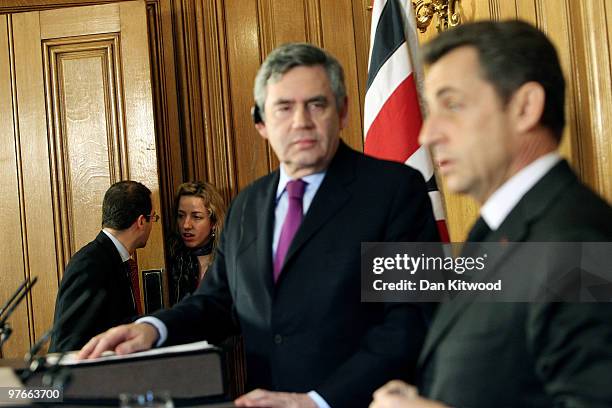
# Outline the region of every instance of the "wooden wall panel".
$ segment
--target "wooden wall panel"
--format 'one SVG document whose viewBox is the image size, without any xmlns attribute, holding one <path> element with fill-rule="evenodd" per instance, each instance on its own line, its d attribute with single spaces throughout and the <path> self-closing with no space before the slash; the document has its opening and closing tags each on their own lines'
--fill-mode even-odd
<svg viewBox="0 0 612 408">
<path fill-rule="evenodd" d="M 263 54 L 270 51 L 266 48 L 272 45 L 274 39 L 259 36 L 260 21 L 266 21 L 269 15 L 263 15 L 265 7 L 259 8 L 256 1 L 230 0 L 224 2 L 225 29 L 227 45 L 227 64 L 230 98 L 225 108 L 231 108 L 231 124 L 233 132 L 235 162 L 230 164 L 235 168 L 238 191 L 255 179 L 268 173 L 270 168 L 275 163 L 271 161 L 272 154 L 266 143 L 256 131 L 250 116 L 250 110 L 254 103 L 254 99 L 252 90 L 253 82 Z M 260 44 L 260 38 L 266 38 L 270 43 Z"/>
<path fill-rule="evenodd" d="M 12 40 L 9 30 L 9 17 L 0 15 L 0 175 L 0 221 L 0 231 L 2 231 L 2 243 L 0 247 L 0 257 L 3 261 L 0 265 L 0 304 L 4 304 L 23 281 L 26 275 L 27 254 L 23 244 L 25 240 L 22 231 L 23 212 L 21 196 L 23 187 L 20 156 L 20 138 L 15 126 L 13 108 L 16 96 L 11 74 L 14 67 L 14 56 L 11 44 Z M 14 333 L 12 338 L 4 346 L 2 351 L 5 356 L 20 355 L 26 350 L 25 344 L 15 341 L 15 337 L 25 334 L 25 338 L 29 338 L 30 332 L 28 316 L 31 312 L 31 297 L 27 297 L 15 311 L 9 322 Z"/>
<path fill-rule="evenodd" d="M 363 108 L 366 90 L 369 53 L 370 32 L 371 12 L 368 10 L 371 2 L 368 0 L 353 0 L 352 7 L 354 27 L 354 37 L 355 49 L 356 65 L 359 95 L 359 105 L 361 109 L 361 114 L 363 118 Z M 352 99 L 355 100 L 357 96 L 353 96 Z"/>
<path fill-rule="evenodd" d="M 24 226 L 24 234 L 27 238 L 27 254 L 26 275 L 33 277 L 37 276 L 39 280 L 33 291 L 31 339 L 41 334 L 50 327 L 53 321 L 54 297 L 58 287 L 58 252 L 56 246 L 53 205 L 50 183 L 40 183 L 40 180 L 51 180 L 49 164 L 49 154 L 50 148 L 47 136 L 47 124 L 45 112 L 45 102 L 43 74 L 42 70 L 32 69 L 32 61 L 42 61 L 42 53 L 40 45 L 40 25 L 38 12 L 32 12 L 13 15 L 15 59 L 15 75 L 16 79 L 18 120 L 22 161 L 24 210 L 27 221 Z M 22 344 L 24 348 L 28 345 Z"/>
<path fill-rule="evenodd" d="M 120 3 L 121 37 L 121 65 L 115 67 L 116 75 L 120 75 L 124 91 L 124 112 L 125 137 L 121 140 L 126 144 L 123 151 L 127 152 L 128 164 L 127 178 L 139 181 L 146 185 L 152 192 L 153 209 L 160 211 L 160 198 L 159 183 L 157 173 L 157 159 L 154 128 L 154 121 L 152 101 L 152 90 L 150 72 L 146 23 L 146 11 L 144 2 L 129 1 Z M 146 248 L 137 249 L 137 255 L 139 270 L 165 268 L 164 250 L 165 244 L 161 223 L 154 223 Z M 122 103 L 117 103 L 120 108 Z"/>
<path fill-rule="evenodd" d="M 459 1 L 459 11 L 461 16 L 462 22 L 469 21 L 473 21 L 485 19 L 492 19 L 496 20 L 500 19 L 501 11 L 501 7 L 507 8 L 508 4 L 506 3 L 511 3 L 511 7 L 515 6 L 513 1 L 499 0 L 484 0 L 464 1 Z M 436 35 L 436 31 L 432 24 L 427 30 L 430 34 L 430 38 Z"/>
<path fill-rule="evenodd" d="M 320 0 L 318 1 L 309 1 L 305 2 L 305 7 L 306 41 L 311 43 L 318 44 L 322 44 L 323 42 L 322 21 L 321 17 L 322 13 L 321 9 L 322 5 Z"/>
<path fill-rule="evenodd" d="M 542 4 L 542 2 L 538 0 L 515 0 L 515 13 L 509 13 L 506 17 L 502 13 L 502 18 L 510 19 L 517 18 L 532 23 L 530 24 L 538 25 L 538 20 L 542 18 L 541 14 L 537 12 Z M 506 1 L 507 5 L 512 5 L 513 1 Z"/>
<path fill-rule="evenodd" d="M 119 1 L 131 1 L 129 0 L 3 0 L 0 4 L 0 13 L 5 13 L 24 12 L 38 10 L 36 11 L 54 8 L 78 6 L 95 4 L 112 3 Z"/>
<path fill-rule="evenodd" d="M 172 19 L 172 10 L 170 1 L 147 0 L 147 18 L 148 36 L 155 122 L 155 133 L 157 148 L 162 224 L 167 232 L 172 231 L 172 222 L 173 196 L 177 186 L 183 181 L 181 130 L 176 82 L 176 68 L 174 50 Z"/>
<path fill-rule="evenodd" d="M 201 178 L 209 181 L 219 187 L 224 197 L 228 200 L 233 196 L 232 192 L 237 191 L 236 180 L 236 160 L 233 147 L 235 143 L 235 135 L 234 128 L 230 124 L 234 116 L 234 108 L 227 109 L 232 101 L 228 76 L 227 38 L 225 28 L 225 15 L 221 0 L 216 0 L 217 7 L 211 7 L 203 2 L 197 3 L 197 10 L 204 30 L 198 30 L 199 60 L 203 68 L 200 72 L 200 84 L 203 97 L 204 115 L 205 120 L 204 151 L 206 159 L 205 177 Z"/>
<path fill-rule="evenodd" d="M 3 272 L 2 287 L 13 291 L 26 275 L 40 278 L 24 308 L 19 310 L 15 333 L 4 356 L 16 357 L 24 354 L 32 342 L 52 325 L 55 298 L 64 266 L 72 254 L 99 232 L 102 196 L 110 184 L 120 179 L 130 178 L 141 181 L 151 188 L 154 208 L 158 211 L 160 202 L 157 175 L 157 162 L 148 53 L 145 2 L 124 2 L 89 8 L 68 9 L 0 15 L 3 25 L 0 29 L 0 91 L 2 123 L 2 164 L 12 168 L 2 171 L 0 209 L 5 209 L 13 222 L 0 225 L 13 236 L 8 246 L 0 249 L 9 270 Z M 137 251 L 140 270 L 164 268 L 164 241 L 160 224 L 154 224 L 147 247 Z M 101 34 L 103 24 L 108 24 L 108 33 Z"/>
<path fill-rule="evenodd" d="M 173 5 L 174 9 L 173 16 L 180 31 L 175 32 L 175 41 L 177 53 L 177 77 L 181 110 L 180 111 L 183 129 L 182 142 L 184 146 L 183 153 L 183 167 L 184 177 L 191 179 L 199 179 L 205 174 L 206 164 L 199 161 L 205 158 L 204 145 L 204 122 L 201 91 L 200 76 L 201 69 L 198 58 L 198 26 L 202 29 L 202 22 L 196 20 L 195 2 L 191 0 L 176 0 Z"/>
<path fill-rule="evenodd" d="M 306 14 L 307 13 L 306 2 L 302 0 L 287 0 L 282 2 L 270 0 L 262 0 L 263 5 L 267 3 L 267 8 L 270 12 L 266 21 L 273 34 L 274 44 L 277 46 L 285 43 L 299 41 L 306 41 L 307 37 Z M 311 4 L 318 4 L 320 0 L 311 0 Z"/>
<path fill-rule="evenodd" d="M 343 139 L 350 145 L 359 150 L 363 150 L 363 118 L 361 98 L 359 91 L 358 71 L 353 18 L 353 10 L 350 0 L 328 0 L 322 2 L 321 13 L 321 18 L 323 33 L 323 42 L 322 46 L 336 57 L 344 68 L 346 87 L 349 102 L 348 123 L 342 134 Z M 351 29 L 340 29 L 339 21 L 352 22 L 346 25 Z"/>
<path fill-rule="evenodd" d="M 580 50 L 575 77 L 571 80 L 576 80 L 580 87 L 576 95 L 578 109 L 573 113 L 581 118 L 581 126 L 575 135 L 579 154 L 579 167 L 582 178 L 590 185 L 612 202 L 612 125 L 612 84 L 610 28 L 608 25 L 612 11 L 610 4 L 602 0 L 594 0 L 589 2 L 571 2 L 570 11 L 574 29 L 580 27 L 575 39 Z"/>
<path fill-rule="evenodd" d="M 108 99 L 116 100 L 116 95 L 112 94 L 113 71 L 107 68 L 112 65 L 113 41 L 98 45 L 98 49 L 82 50 L 83 45 L 78 45 L 71 50 L 66 50 L 59 44 L 49 49 L 51 55 L 49 71 L 55 83 L 46 89 L 51 89 L 50 98 L 52 102 L 49 106 L 53 111 L 49 117 L 54 117 L 55 126 L 51 130 L 55 144 L 54 160 L 57 164 L 58 188 L 57 200 L 60 204 L 62 221 L 58 227 L 68 229 L 61 232 L 64 239 L 64 251 L 65 257 L 59 264 L 64 265 L 75 252 L 87 243 L 100 227 L 101 205 L 104 194 L 110 184 L 121 179 L 118 164 L 110 153 L 116 150 L 112 147 L 119 139 L 111 118 L 117 118 L 116 104 Z"/>
<path fill-rule="evenodd" d="M 566 127 L 564 131 L 563 138 L 559 151 L 571 163 L 576 165 L 579 161 L 579 156 L 577 148 L 577 136 L 582 125 L 578 123 L 584 119 L 580 115 L 575 115 L 577 103 L 576 98 L 579 85 L 575 77 L 578 56 L 576 50 L 576 35 L 571 33 L 573 29 L 568 8 L 572 0 L 565 0 L 556 2 L 538 2 L 539 27 L 547 34 L 556 47 L 566 82 Z"/>
<path fill-rule="evenodd" d="M 104 94 L 105 87 L 103 81 L 108 74 L 103 69 L 108 55 L 100 54 L 79 58 L 72 58 L 68 55 L 61 59 L 61 80 L 66 95 L 63 110 L 66 115 L 63 145 L 60 150 L 64 155 L 66 181 L 69 185 L 65 190 L 64 197 L 68 202 L 69 221 L 62 225 L 72 225 L 74 228 L 70 235 L 73 239 L 71 243 L 70 256 L 80 248 L 91 240 L 92 232 L 100 229 L 100 204 L 106 190 L 113 180 L 109 171 L 109 150 L 108 141 L 116 138 L 109 137 L 107 131 L 111 124 L 106 121 L 107 110 L 103 108 L 109 105 Z M 83 134 L 88 134 L 87 138 L 81 138 Z M 75 220 L 81 220 L 80 224 L 75 224 Z M 88 100 L 91 104 L 81 104 Z"/>
<path fill-rule="evenodd" d="M 84 31 L 90 34 L 95 34 L 111 32 L 118 32 L 120 29 L 119 6 L 115 4 L 111 4 L 83 9 L 72 8 L 68 9 L 50 10 L 40 14 L 41 24 L 41 38 L 45 39 L 49 38 L 64 37 L 83 35 Z"/>
</svg>

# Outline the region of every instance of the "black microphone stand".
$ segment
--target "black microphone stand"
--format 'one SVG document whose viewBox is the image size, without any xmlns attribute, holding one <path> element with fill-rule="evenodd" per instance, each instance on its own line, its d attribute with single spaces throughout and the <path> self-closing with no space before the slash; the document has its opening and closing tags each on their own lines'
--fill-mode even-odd
<svg viewBox="0 0 612 408">
<path fill-rule="evenodd" d="M 88 300 L 91 294 L 91 290 L 87 289 L 75 300 L 61 317 L 54 322 L 52 327 L 46 332 L 40 338 L 29 350 L 24 357 L 26 368 L 21 375 L 21 379 L 24 383 L 34 374 L 44 368 L 46 362 L 46 358 L 42 356 L 36 357 L 40 350 L 59 329 L 63 325 L 70 319 L 74 317 L 76 313 Z"/>
<path fill-rule="evenodd" d="M 12 332 L 8 319 L 17 307 L 31 290 L 33 286 L 37 281 L 37 276 L 32 280 L 28 277 L 18 288 L 8 301 L 3 306 L 0 310 L 0 352 L 4 343 L 9 339 Z"/>
<path fill-rule="evenodd" d="M 48 366 L 46 364 L 47 361 L 45 357 L 34 358 L 44 344 L 65 322 L 74 317 L 75 313 L 89 300 L 91 294 L 91 290 L 86 290 L 67 310 L 65 314 L 55 322 L 51 330 L 46 333 L 41 338 L 31 349 L 26 355 L 26 363 L 30 364 L 28 369 L 23 372 L 21 378 L 24 383 L 37 372 L 44 370 L 42 381 L 43 386 L 51 387 L 63 391 L 71 380 L 71 371 L 69 367 L 61 364 L 68 351 L 61 352 L 55 362 Z M 94 297 L 90 304 L 80 318 L 73 330 L 78 333 L 93 316 L 102 302 L 106 294 L 105 290 L 100 290 Z M 74 342 L 65 349 L 70 349 L 76 345 Z"/>
</svg>

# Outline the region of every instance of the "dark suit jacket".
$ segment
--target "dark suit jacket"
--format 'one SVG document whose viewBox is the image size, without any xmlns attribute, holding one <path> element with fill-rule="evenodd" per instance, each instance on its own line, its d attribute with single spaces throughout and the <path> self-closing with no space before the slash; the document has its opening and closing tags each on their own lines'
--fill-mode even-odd
<svg viewBox="0 0 612 408">
<path fill-rule="evenodd" d="M 612 371 L 612 305 L 608 303 L 477 303 L 464 299 L 456 299 L 452 302 L 441 305 L 427 337 L 419 363 L 421 377 L 421 391 L 427 396 L 458 408 L 479 407 L 612 407 L 612 389 L 610 382 Z M 534 242 L 565 242 L 612 241 L 612 209 L 579 181 L 564 160 L 550 170 L 523 198 L 511 212 L 497 231 L 489 234 L 485 241 Z M 515 273 L 553 274 L 560 269 L 554 260 L 563 258 L 564 254 L 542 254 L 527 271 L 511 271 Z M 520 254 L 511 252 L 500 255 L 491 268 L 501 270 Z"/>
<path fill-rule="evenodd" d="M 130 282 L 122 263 L 120 255 L 113 243 L 104 233 L 100 232 L 95 240 L 83 247 L 72 257 L 67 266 L 60 286 L 56 302 L 54 320 L 58 320 L 76 299 L 87 289 L 91 290 L 92 298 L 104 289 L 106 295 L 97 310 L 91 310 L 91 302 L 87 302 L 75 312 L 74 317 L 61 326 L 52 338 L 50 350 L 54 352 L 79 349 L 92 337 L 114 326 L 128 322 L 136 315 L 130 287 Z M 89 313 L 93 313 L 92 318 L 82 319 Z"/>
<path fill-rule="evenodd" d="M 353 151 L 342 142 L 286 256 L 286 261 L 277 284 L 272 280 L 272 241 L 276 191 L 279 178 L 278 171 L 258 180 L 239 194 L 231 205 L 215 262 L 196 293 L 170 310 L 156 314 L 168 327 L 170 344 L 206 338 L 215 342 L 237 331 L 244 335 L 247 363 L 247 386 L 294 392 L 317 391 L 333 408 L 367 406 L 375 389 L 394 377 L 405 377 L 414 367 L 426 330 L 426 309 L 419 305 L 403 304 L 361 303 L 360 298 L 360 243 L 370 241 L 429 241 L 439 239 L 424 181 L 419 173 L 403 165 L 373 159 Z"/>
</svg>

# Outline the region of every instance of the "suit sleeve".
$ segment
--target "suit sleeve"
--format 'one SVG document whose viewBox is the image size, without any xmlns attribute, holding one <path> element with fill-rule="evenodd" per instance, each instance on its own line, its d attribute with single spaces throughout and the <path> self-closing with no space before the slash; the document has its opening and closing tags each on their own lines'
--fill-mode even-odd
<svg viewBox="0 0 612 408">
<path fill-rule="evenodd" d="M 104 282 L 104 272 L 98 260 L 89 256 L 83 256 L 71 263 L 66 271 L 59 290 L 54 318 L 56 322 L 66 313 L 68 308 L 87 290 L 91 290 L 94 295 L 98 289 L 102 289 L 106 286 Z M 81 348 L 86 342 L 101 331 L 99 318 L 101 314 L 90 310 L 90 303 L 86 302 L 74 311 L 74 315 L 58 327 L 52 338 L 49 352 L 56 352 L 69 351 Z M 78 318 L 88 313 L 94 313 L 95 318 L 85 320 Z"/>
<path fill-rule="evenodd" d="M 556 407 L 612 407 L 612 389 L 609 384 L 612 367 L 612 303 L 568 303 L 556 302 L 554 303 L 536 304 L 531 307 L 527 325 L 528 343 L 534 357 L 537 374 L 541 379 L 548 394 L 552 396 Z"/>
<path fill-rule="evenodd" d="M 415 367 L 435 305 L 423 303 L 419 304 L 399 303 L 372 303 L 367 305 L 371 312 L 379 316 L 378 323 L 372 326 L 363 338 L 359 350 L 332 374 L 324 384 L 316 390 L 332 407 L 354 406 L 356 400 L 364 403 L 364 407 L 372 398 L 372 393 L 379 387 L 391 379 L 398 378 L 413 382 Z M 420 174 L 414 171 L 407 173 L 402 172 L 398 183 L 390 190 L 395 192 L 389 206 L 384 235 L 384 242 L 423 242 L 440 241 L 425 184 Z"/>
</svg>

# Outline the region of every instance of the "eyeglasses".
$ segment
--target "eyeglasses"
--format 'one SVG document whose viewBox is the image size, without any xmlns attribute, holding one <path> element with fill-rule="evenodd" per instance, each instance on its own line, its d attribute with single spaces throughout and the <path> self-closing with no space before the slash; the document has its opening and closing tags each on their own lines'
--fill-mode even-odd
<svg viewBox="0 0 612 408">
<path fill-rule="evenodd" d="M 160 216 L 156 214 L 153 214 L 149 215 L 144 215 L 144 217 L 147 221 L 148 222 L 155 222 L 159 221 L 160 217 Z"/>
</svg>

